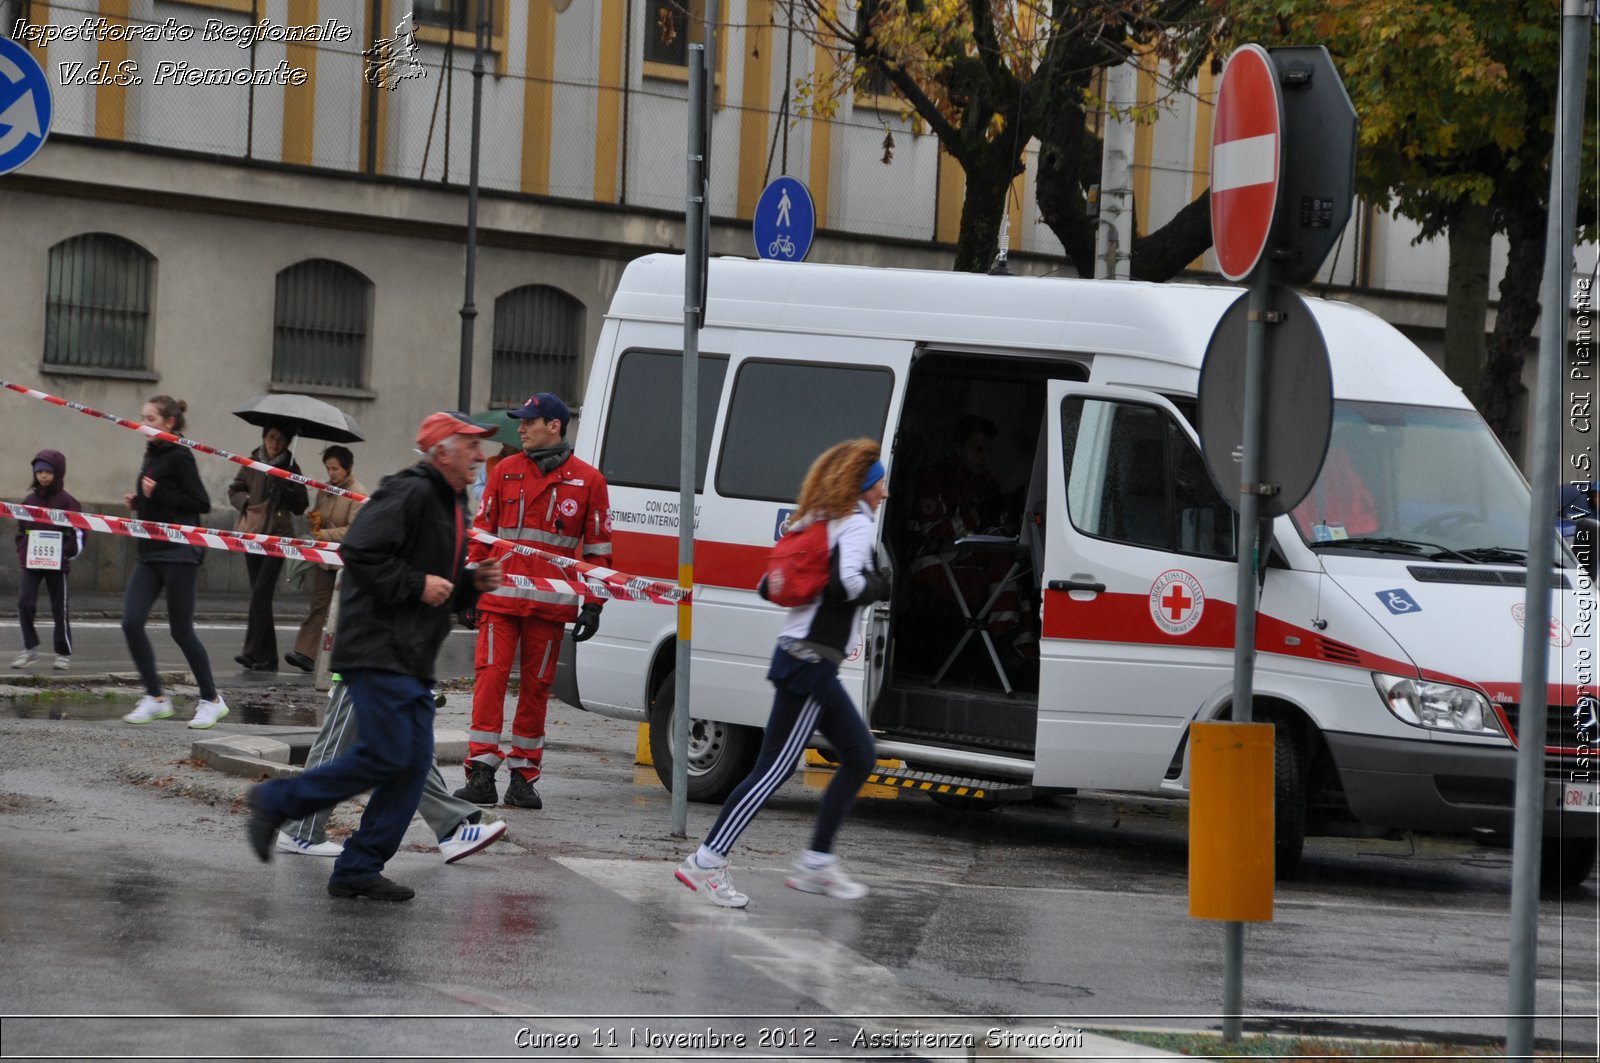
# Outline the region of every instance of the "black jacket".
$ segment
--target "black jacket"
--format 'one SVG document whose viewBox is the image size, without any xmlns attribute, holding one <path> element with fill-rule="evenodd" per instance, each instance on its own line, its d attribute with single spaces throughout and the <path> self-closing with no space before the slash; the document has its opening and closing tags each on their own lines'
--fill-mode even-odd
<svg viewBox="0 0 1600 1063">
<path fill-rule="evenodd" d="M 477 597 L 471 573 L 463 570 L 471 524 L 464 493 L 452 490 L 442 474 L 425 461 L 383 479 L 377 491 L 360 507 L 339 548 L 345 566 L 331 666 L 334 671 L 373 670 L 410 675 L 433 683 L 437 653 L 451 626 L 453 612 L 472 607 Z M 457 586 L 452 598 L 437 606 L 426 606 L 421 598 L 427 574 L 442 576 Z"/>
<path fill-rule="evenodd" d="M 192 452 L 182 445 L 154 439 L 147 445 L 143 462 L 133 490 L 135 514 L 139 520 L 192 525 L 199 525 L 201 516 L 211 509 L 209 496 L 200 478 Z M 136 544 L 140 561 L 200 564 L 206 548 L 155 540 L 137 539 Z M 141 482 L 146 475 L 155 481 L 155 488 L 148 498 L 143 493 Z"/>
</svg>

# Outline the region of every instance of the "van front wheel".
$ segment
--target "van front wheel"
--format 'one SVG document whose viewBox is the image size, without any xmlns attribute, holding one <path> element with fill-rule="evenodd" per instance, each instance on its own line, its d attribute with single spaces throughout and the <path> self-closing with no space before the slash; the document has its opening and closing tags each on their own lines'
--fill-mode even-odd
<svg viewBox="0 0 1600 1063">
<path fill-rule="evenodd" d="M 1541 890 L 1549 896 L 1576 889 L 1586 881 L 1596 866 L 1597 844 L 1593 837 L 1546 837 L 1542 840 L 1540 878 Z"/>
<path fill-rule="evenodd" d="M 749 772 L 759 752 L 761 733 L 756 728 L 722 722 L 690 718 L 687 765 L 687 799 L 703 803 L 721 803 Z M 674 757 L 675 671 L 666 675 L 653 696 L 648 711 L 650 751 L 656 772 L 664 787 L 671 791 Z"/>
<path fill-rule="evenodd" d="M 1288 719 L 1268 713 L 1262 715 L 1261 722 L 1274 723 L 1275 737 L 1274 778 L 1275 870 L 1278 877 L 1287 878 L 1293 875 L 1301 861 L 1307 828 L 1307 742 L 1300 728 Z"/>
</svg>

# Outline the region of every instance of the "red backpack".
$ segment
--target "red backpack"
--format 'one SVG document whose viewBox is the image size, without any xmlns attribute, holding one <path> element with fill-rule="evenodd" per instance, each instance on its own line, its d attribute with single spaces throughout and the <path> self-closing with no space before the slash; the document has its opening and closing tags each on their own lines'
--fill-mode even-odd
<svg viewBox="0 0 1600 1063">
<path fill-rule="evenodd" d="M 830 572 L 830 551 L 828 537 L 828 519 L 816 519 L 797 529 L 793 529 L 782 535 L 770 552 L 764 576 L 758 585 L 758 590 L 764 598 L 782 607 L 792 607 L 806 605 L 818 598 L 827 584 Z"/>
</svg>

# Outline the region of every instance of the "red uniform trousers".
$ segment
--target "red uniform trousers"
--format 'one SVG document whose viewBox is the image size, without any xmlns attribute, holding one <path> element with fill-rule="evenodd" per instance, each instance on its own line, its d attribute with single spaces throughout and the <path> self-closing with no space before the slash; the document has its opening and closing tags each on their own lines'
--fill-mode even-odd
<svg viewBox="0 0 1600 1063">
<path fill-rule="evenodd" d="M 564 623 L 535 616 L 526 616 L 480 611 L 475 658 L 475 684 L 467 763 L 480 762 L 497 768 L 503 758 L 509 770 L 517 772 L 532 783 L 541 775 L 548 697 L 564 632 Z M 509 754 L 500 749 L 504 719 L 505 697 L 513 660 L 521 652 L 520 691 L 512 723 L 512 737 Z"/>
</svg>

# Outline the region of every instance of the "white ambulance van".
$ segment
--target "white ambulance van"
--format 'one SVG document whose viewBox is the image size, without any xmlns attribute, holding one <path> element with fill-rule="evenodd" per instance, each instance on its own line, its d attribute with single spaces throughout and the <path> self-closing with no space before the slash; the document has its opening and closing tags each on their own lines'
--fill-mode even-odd
<svg viewBox="0 0 1600 1063">
<path fill-rule="evenodd" d="M 946 796 L 1077 787 L 1183 795 L 1189 723 L 1230 718 L 1235 620 L 1235 516 L 1208 476 L 1194 428 L 1199 367 L 1213 328 L 1239 288 L 992 276 L 723 259 L 710 262 L 708 315 L 701 335 L 689 797 L 719 802 L 753 763 L 772 696 L 764 677 L 782 614 L 753 591 L 811 460 L 833 442 L 860 435 L 883 440 L 891 492 L 878 521 L 881 551 L 896 573 L 893 599 L 865 615 L 864 650 L 840 670 L 887 758 L 899 758 L 915 788 Z M 1276 830 L 1280 871 L 1295 866 L 1305 835 L 1406 830 L 1506 837 L 1511 829 L 1523 623 L 1549 624 L 1549 686 L 1533 698 L 1547 718 L 1545 874 L 1580 883 L 1594 867 L 1600 807 L 1591 757 L 1600 731 L 1594 694 L 1593 585 L 1564 548 L 1548 576 L 1552 619 L 1524 617 L 1529 488 L 1472 405 L 1419 349 L 1375 315 L 1336 301 L 1308 300 L 1330 350 L 1336 404 L 1328 459 L 1307 501 L 1274 522 L 1260 594 L 1254 718 L 1276 724 Z M 653 254 L 627 266 L 600 337 L 575 447 L 610 483 L 616 568 L 645 577 L 676 580 L 683 257 Z M 676 611 L 655 604 L 615 601 L 591 641 L 566 644 L 558 695 L 593 712 L 649 723 L 656 770 L 670 781 Z"/>
</svg>

